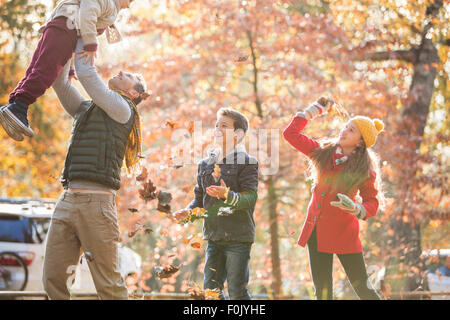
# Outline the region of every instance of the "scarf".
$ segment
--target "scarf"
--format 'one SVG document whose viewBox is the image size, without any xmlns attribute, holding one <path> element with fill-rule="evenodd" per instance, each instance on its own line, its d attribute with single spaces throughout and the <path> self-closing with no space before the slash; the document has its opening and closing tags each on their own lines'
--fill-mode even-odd
<svg viewBox="0 0 450 320">
<path fill-rule="evenodd" d="M 336 159 L 335 160 L 335 165 L 339 165 L 347 161 L 348 159 L 348 155 L 344 155 L 343 157 Z M 338 146 L 335 153 L 336 155 L 339 154 L 343 154 L 342 152 L 342 148 L 339 146 Z M 356 151 L 354 151 L 350 154 L 352 154 Z"/>
<path fill-rule="evenodd" d="M 208 157 L 206 161 L 208 165 L 217 163 L 219 159 L 218 160 L 219 157 L 222 153 L 222 148 L 218 147 L 213 149 L 208 152 Z M 246 152 L 246 148 L 243 144 L 239 144 L 234 148 L 228 152 L 228 153 L 222 160 L 228 157 L 236 152 L 237 153 L 242 153 Z"/>
</svg>

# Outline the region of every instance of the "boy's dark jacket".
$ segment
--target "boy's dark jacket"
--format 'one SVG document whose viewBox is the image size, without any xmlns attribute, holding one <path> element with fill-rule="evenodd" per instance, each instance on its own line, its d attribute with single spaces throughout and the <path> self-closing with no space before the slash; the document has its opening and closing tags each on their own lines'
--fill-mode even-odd
<svg viewBox="0 0 450 320">
<path fill-rule="evenodd" d="M 257 198 L 258 180 L 258 162 L 255 158 L 247 154 L 244 145 L 239 145 L 222 160 L 217 163 L 221 170 L 221 176 L 216 183 L 212 174 L 214 171 L 214 163 L 208 158 L 201 160 L 198 166 L 197 183 L 194 189 L 195 198 L 187 208 L 192 209 L 198 207 L 208 210 L 208 217 L 204 219 L 203 228 L 204 240 L 223 241 L 254 242 L 255 232 L 255 224 L 253 214 Z M 228 197 L 226 201 L 209 196 L 206 192 L 206 188 L 212 185 L 220 186 L 220 179 L 223 179 L 226 185 L 229 189 Z M 231 207 L 233 214 L 226 216 L 218 216 L 217 213 L 220 207 Z"/>
</svg>

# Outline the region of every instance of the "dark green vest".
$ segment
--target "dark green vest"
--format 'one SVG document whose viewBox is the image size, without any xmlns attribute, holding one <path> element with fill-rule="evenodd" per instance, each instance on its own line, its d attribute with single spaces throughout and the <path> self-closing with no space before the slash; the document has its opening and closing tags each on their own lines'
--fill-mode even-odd
<svg viewBox="0 0 450 320">
<path fill-rule="evenodd" d="M 90 181 L 109 187 L 116 190 L 120 189 L 120 175 L 126 148 L 126 145 L 134 123 L 134 110 L 130 101 L 126 100 L 130 104 L 131 116 L 127 123 L 121 124 L 112 119 L 99 107 L 89 100 L 82 103 L 79 110 L 75 116 L 70 142 L 63 172 L 63 185 L 66 189 L 69 181 L 77 180 Z"/>
</svg>

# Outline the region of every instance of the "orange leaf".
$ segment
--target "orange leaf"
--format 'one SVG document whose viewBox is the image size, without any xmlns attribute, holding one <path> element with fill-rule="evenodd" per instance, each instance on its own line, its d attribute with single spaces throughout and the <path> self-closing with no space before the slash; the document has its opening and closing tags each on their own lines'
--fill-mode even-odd
<svg viewBox="0 0 450 320">
<path fill-rule="evenodd" d="M 173 129 L 179 126 L 177 122 L 173 121 L 166 121 L 166 124 L 164 125 L 171 127 L 169 128 Z"/>
<path fill-rule="evenodd" d="M 196 249 L 200 249 L 201 247 L 201 243 L 197 242 L 193 242 L 192 244 L 191 242 L 191 246 Z"/>
</svg>

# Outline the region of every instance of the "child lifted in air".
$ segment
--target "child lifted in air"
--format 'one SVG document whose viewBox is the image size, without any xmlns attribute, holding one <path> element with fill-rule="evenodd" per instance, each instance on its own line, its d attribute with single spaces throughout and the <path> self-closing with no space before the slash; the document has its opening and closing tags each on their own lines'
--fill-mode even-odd
<svg viewBox="0 0 450 320">
<path fill-rule="evenodd" d="M 0 108 L 0 123 L 9 136 L 15 140 L 20 141 L 24 140 L 24 135 L 33 137 L 34 133 L 29 124 L 27 115 L 29 105 L 32 104 L 52 86 L 62 69 L 71 58 L 74 52 L 78 38 L 82 38 L 84 45 L 83 50 L 77 52 L 79 59 L 85 58 L 84 63 L 90 62 L 93 66 L 98 44 L 96 37 L 106 31 L 106 35 L 109 43 L 119 42 L 121 38 L 120 34 L 114 24 L 120 10 L 128 7 L 133 0 L 61 0 L 51 14 L 47 22 L 39 31 L 42 35 L 33 56 L 24 78 L 19 82 L 17 86 L 9 96 L 9 104 Z M 71 69 L 71 75 L 75 74 Z"/>
</svg>

